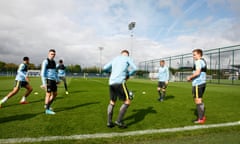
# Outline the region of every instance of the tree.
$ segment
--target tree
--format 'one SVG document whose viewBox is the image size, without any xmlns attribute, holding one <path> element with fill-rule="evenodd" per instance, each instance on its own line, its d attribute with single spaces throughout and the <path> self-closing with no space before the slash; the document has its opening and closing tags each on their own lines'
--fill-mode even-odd
<svg viewBox="0 0 240 144">
<path fill-rule="evenodd" d="M 28 68 L 28 69 L 32 69 L 32 70 L 36 69 L 35 65 L 31 63 L 29 63 Z"/>
<path fill-rule="evenodd" d="M 4 67 L 5 71 L 11 72 L 13 72 L 17 71 L 18 67 L 19 66 L 13 63 L 7 63 L 7 65 L 6 63 Z"/>
<path fill-rule="evenodd" d="M 4 71 L 4 68 L 6 64 L 5 62 L 0 61 L 0 71 Z"/>
<path fill-rule="evenodd" d="M 80 73 L 81 71 L 81 66 L 79 65 L 71 65 L 67 66 L 67 72 L 74 73 Z"/>
<path fill-rule="evenodd" d="M 88 67 L 83 69 L 83 72 L 86 73 L 98 73 L 99 71 L 99 67 L 98 69 L 95 65 L 95 67 Z"/>
</svg>

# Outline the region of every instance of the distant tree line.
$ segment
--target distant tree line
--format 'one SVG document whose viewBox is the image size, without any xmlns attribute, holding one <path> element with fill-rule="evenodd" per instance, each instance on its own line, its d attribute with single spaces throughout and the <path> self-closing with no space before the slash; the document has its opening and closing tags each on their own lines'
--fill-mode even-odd
<svg viewBox="0 0 240 144">
<path fill-rule="evenodd" d="M 81 65 L 77 64 L 73 65 L 66 65 L 67 71 L 69 73 L 99 73 L 99 68 L 95 66 L 91 67 L 82 68 Z M 19 64 L 9 63 L 5 63 L 7 62 L 0 61 L 0 72 L 16 72 L 18 68 Z M 33 70 L 39 70 L 41 69 L 41 65 L 36 65 L 32 63 L 30 63 L 29 66 L 29 71 L 30 69 Z"/>
<path fill-rule="evenodd" d="M 100 71 L 102 72 L 99 67 L 95 66 L 90 67 L 86 67 L 82 68 L 81 65 L 77 64 L 73 65 L 73 64 L 69 65 L 65 65 L 67 70 L 65 71 L 70 74 L 79 73 L 100 73 Z M 0 61 L 0 73 L 4 73 L 8 72 L 12 73 L 16 73 L 16 72 L 18 68 L 19 64 L 9 63 L 5 63 L 7 62 Z M 37 65 L 36 65 L 32 63 L 30 63 L 29 66 L 29 70 L 40 70 L 41 68 L 41 64 Z M 136 75 L 140 77 L 144 77 L 144 76 L 149 73 L 146 71 L 142 71 L 140 70 L 136 72 Z"/>
<path fill-rule="evenodd" d="M 0 61 L 0 72 L 13 72 L 17 71 L 19 65 L 12 63 L 7 63 Z M 33 64 L 30 63 L 29 65 L 29 69 L 37 69 L 37 67 Z"/>
</svg>

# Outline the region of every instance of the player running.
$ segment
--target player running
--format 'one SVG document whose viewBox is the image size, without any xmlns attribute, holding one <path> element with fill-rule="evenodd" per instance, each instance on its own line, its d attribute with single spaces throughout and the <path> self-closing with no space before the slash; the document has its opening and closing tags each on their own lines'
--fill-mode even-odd
<svg viewBox="0 0 240 144">
<path fill-rule="evenodd" d="M 124 102 L 120 108 L 119 113 L 117 120 L 116 122 L 115 120 L 115 124 L 119 126 L 119 128 L 124 128 L 128 127 L 123 123 L 123 118 L 129 106 L 131 101 L 129 97 L 129 93 L 127 88 L 126 85 L 126 81 L 129 77 L 130 76 L 134 74 L 137 69 L 136 65 L 133 62 L 131 58 L 129 58 L 129 53 L 127 50 L 123 50 L 122 52 L 121 50 L 121 56 L 119 56 L 115 58 L 104 66 L 103 70 L 111 73 L 109 81 L 110 95 L 110 102 L 107 109 L 108 118 L 107 123 L 107 127 L 111 128 L 114 127 L 114 123 L 112 122 L 113 112 L 114 107 L 117 99 L 117 97 Z M 129 67 L 131 68 L 129 71 Z"/>
<path fill-rule="evenodd" d="M 50 49 L 48 54 L 48 58 L 43 61 L 42 64 L 41 71 L 42 85 L 41 87 L 46 90 L 45 103 L 45 113 L 48 114 L 54 115 L 55 113 L 50 107 L 57 95 L 57 85 L 59 82 L 59 80 L 56 69 L 56 64 L 54 60 L 56 53 L 54 49 Z"/>
<path fill-rule="evenodd" d="M 187 77 L 188 82 L 189 81 L 192 81 L 192 91 L 198 114 L 198 119 L 193 122 L 201 124 L 205 123 L 206 117 L 205 118 L 205 113 L 204 104 L 202 100 L 203 96 L 206 86 L 206 76 L 207 66 L 206 62 L 202 57 L 203 53 L 201 49 L 196 49 L 192 51 L 193 55 L 193 58 L 195 62 L 194 61 L 193 73 L 192 75 Z"/>
<path fill-rule="evenodd" d="M 166 89 L 168 84 L 169 78 L 169 69 L 166 65 L 165 67 L 165 61 L 163 60 L 160 61 L 160 66 L 158 72 L 158 78 L 159 78 L 158 82 L 158 86 L 157 90 L 159 94 L 159 98 L 158 100 L 162 102 L 163 101 L 166 94 Z"/>
<path fill-rule="evenodd" d="M 67 94 L 69 94 L 67 85 L 66 80 L 66 68 L 63 63 L 63 60 L 59 60 L 59 64 L 57 64 L 57 70 L 59 79 L 63 81 L 64 83 L 65 90 L 65 94 L 69 95 Z"/>
<path fill-rule="evenodd" d="M 20 101 L 20 104 L 27 104 L 26 98 L 29 96 L 33 89 L 32 88 L 29 83 L 29 80 L 27 76 L 28 67 L 29 61 L 30 61 L 28 57 L 24 57 L 23 59 L 23 63 L 20 64 L 18 68 L 17 73 L 15 80 L 15 86 L 12 91 L 8 93 L 8 95 L 3 98 L 0 102 L 0 109 L 3 103 L 4 103 L 10 98 L 16 94 L 17 94 L 21 87 L 24 87 L 26 90 L 26 92 Z"/>
</svg>

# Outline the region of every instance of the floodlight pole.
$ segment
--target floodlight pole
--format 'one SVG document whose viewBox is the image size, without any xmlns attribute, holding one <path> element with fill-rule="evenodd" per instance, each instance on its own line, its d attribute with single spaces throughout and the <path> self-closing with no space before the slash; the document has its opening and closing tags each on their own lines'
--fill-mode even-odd
<svg viewBox="0 0 240 144">
<path fill-rule="evenodd" d="M 136 22 L 131 22 L 130 24 L 129 22 L 128 28 L 131 32 L 131 36 L 130 34 L 131 38 L 131 51 L 130 49 L 131 52 L 130 53 L 133 58 L 133 29 L 135 28 Z"/>
<path fill-rule="evenodd" d="M 101 73 L 102 67 L 101 69 L 102 65 L 102 49 L 103 51 L 104 47 L 99 47 L 100 54 L 99 61 L 100 65 L 99 67 L 99 71 L 100 75 Z"/>
</svg>

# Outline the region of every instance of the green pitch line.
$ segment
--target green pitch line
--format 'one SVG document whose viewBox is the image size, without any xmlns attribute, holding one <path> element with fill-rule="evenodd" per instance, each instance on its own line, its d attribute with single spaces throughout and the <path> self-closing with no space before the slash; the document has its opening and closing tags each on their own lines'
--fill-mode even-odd
<svg viewBox="0 0 240 144">
<path fill-rule="evenodd" d="M 222 127 L 235 126 L 240 125 L 240 121 L 235 122 L 223 123 L 217 124 L 201 125 L 189 126 L 174 128 L 158 129 L 146 130 L 134 131 L 124 132 L 120 133 L 120 132 L 110 133 L 106 133 L 86 134 L 79 135 L 63 136 L 48 136 L 36 138 L 28 138 L 30 137 L 22 138 L 16 138 L 4 139 L 0 139 L 0 143 L 3 144 L 19 143 L 23 143 L 32 142 L 30 143 L 37 142 L 55 141 L 60 140 L 78 140 L 85 139 L 104 138 L 108 138 L 117 137 L 142 135 L 147 134 L 166 133 L 174 132 L 189 131 L 202 129 L 217 128 Z"/>
</svg>

